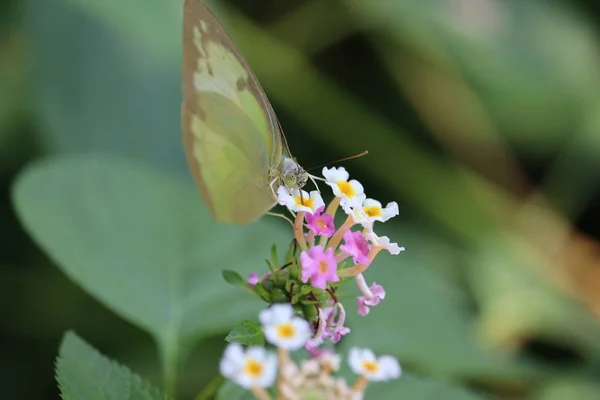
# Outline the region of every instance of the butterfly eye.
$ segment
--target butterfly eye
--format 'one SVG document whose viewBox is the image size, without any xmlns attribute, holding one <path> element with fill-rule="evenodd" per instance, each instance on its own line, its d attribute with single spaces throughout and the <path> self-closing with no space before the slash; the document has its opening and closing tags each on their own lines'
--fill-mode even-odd
<svg viewBox="0 0 600 400">
<path fill-rule="evenodd" d="M 285 186 L 294 188 L 297 187 L 297 178 L 296 174 L 292 173 L 289 173 L 284 176 Z"/>
</svg>

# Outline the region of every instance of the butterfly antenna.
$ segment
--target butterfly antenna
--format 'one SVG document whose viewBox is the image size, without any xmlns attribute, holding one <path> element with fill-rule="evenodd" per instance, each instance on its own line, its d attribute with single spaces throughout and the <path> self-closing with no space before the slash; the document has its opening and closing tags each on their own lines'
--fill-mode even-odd
<svg viewBox="0 0 600 400">
<path fill-rule="evenodd" d="M 275 118 L 280 132 L 280 136 L 282 139 L 283 144 L 284 142 L 285 149 L 286 149 L 288 153 L 290 153 L 289 144 L 288 146 L 287 140 L 283 131 L 281 124 L 277 118 Z"/>
<path fill-rule="evenodd" d="M 308 168 L 306 171 L 309 171 L 317 169 L 334 164 L 353 159 L 358 158 L 364 156 L 368 154 L 368 150 L 366 150 L 362 152 L 351 156 L 340 159 L 320 165 Z M 322 178 L 315 177 L 318 179 L 322 180 Z M 313 175 L 308 175 L 311 176 Z"/>
</svg>

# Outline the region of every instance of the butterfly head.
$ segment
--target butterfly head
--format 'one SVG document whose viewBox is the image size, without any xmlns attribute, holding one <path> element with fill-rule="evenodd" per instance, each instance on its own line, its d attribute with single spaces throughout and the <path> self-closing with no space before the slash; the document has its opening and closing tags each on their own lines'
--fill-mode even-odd
<svg viewBox="0 0 600 400">
<path fill-rule="evenodd" d="M 309 177 L 308 173 L 293 159 L 288 157 L 284 157 L 281 162 L 279 174 L 282 184 L 286 187 L 292 189 L 299 189 L 303 187 L 306 183 Z"/>
</svg>

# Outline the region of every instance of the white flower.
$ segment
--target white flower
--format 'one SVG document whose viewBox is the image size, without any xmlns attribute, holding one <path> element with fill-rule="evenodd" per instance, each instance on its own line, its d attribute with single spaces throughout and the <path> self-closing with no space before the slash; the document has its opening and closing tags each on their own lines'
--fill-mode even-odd
<svg viewBox="0 0 600 400">
<path fill-rule="evenodd" d="M 372 199 L 368 198 L 364 200 L 361 209 L 370 221 L 376 221 L 385 222 L 391 218 L 399 214 L 398 204 L 395 202 L 388 203 L 384 209 L 379 201 Z"/>
<path fill-rule="evenodd" d="M 332 371 L 338 371 L 340 367 L 341 361 L 341 356 L 332 352 L 326 352 L 321 354 L 317 359 L 323 368 L 328 369 Z"/>
<path fill-rule="evenodd" d="M 326 180 L 326 184 L 332 188 L 335 196 L 342 198 L 342 205 L 346 204 L 353 207 L 361 204 L 365 197 L 364 193 L 364 189 L 361 183 L 356 180 L 352 180 L 348 181 L 349 175 L 345 168 L 341 167 L 338 168 L 334 167 L 330 168 L 324 167 L 322 173 Z"/>
<path fill-rule="evenodd" d="M 311 335 L 311 330 L 308 322 L 302 318 L 294 316 L 292 306 L 288 304 L 275 304 L 270 307 L 260 312 L 259 316 L 266 339 L 272 344 L 280 348 L 288 350 L 296 350 L 302 348 L 309 339 Z"/>
<path fill-rule="evenodd" d="M 396 358 L 392 356 L 387 355 L 376 357 L 370 349 L 351 348 L 349 351 L 348 361 L 351 368 L 354 373 L 365 377 L 371 381 L 386 381 L 398 378 L 401 374 L 401 368 Z"/>
<path fill-rule="evenodd" d="M 347 214 L 352 216 L 355 223 L 359 223 L 369 230 L 372 228 L 375 221 L 385 222 L 391 218 L 399 214 L 398 206 L 396 202 L 388 203 L 384 209 L 381 203 L 375 199 L 365 198 L 359 206 L 350 206 L 346 204 L 342 205 L 342 207 Z"/>
<path fill-rule="evenodd" d="M 251 347 L 244 351 L 243 347 L 237 343 L 231 343 L 226 349 L 220 364 L 220 371 L 223 376 L 231 380 L 246 389 L 255 388 L 267 388 L 273 385 L 277 374 L 277 358 L 275 354 L 266 350 L 261 347 Z"/>
<path fill-rule="evenodd" d="M 289 190 L 283 186 L 278 187 L 278 193 L 277 200 L 279 204 L 287 207 L 291 212 L 306 212 L 314 214 L 317 209 L 324 206 L 324 202 L 319 192 L 317 191 L 311 191 L 310 194 L 303 190 L 295 189 Z"/>
<path fill-rule="evenodd" d="M 390 254 L 395 255 L 399 254 L 400 252 L 405 251 L 405 247 L 401 247 L 396 243 L 390 242 L 390 239 L 386 236 L 382 236 L 380 237 L 371 231 L 365 232 L 365 236 L 374 246 L 382 248 L 387 250 Z"/>
</svg>

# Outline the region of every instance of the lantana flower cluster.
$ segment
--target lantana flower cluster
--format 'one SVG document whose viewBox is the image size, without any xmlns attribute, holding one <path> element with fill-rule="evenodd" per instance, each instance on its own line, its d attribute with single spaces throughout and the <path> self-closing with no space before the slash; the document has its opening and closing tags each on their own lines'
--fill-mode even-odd
<svg viewBox="0 0 600 400">
<path fill-rule="evenodd" d="M 324 181 L 333 191 L 334 198 L 326 205 L 319 190 L 309 192 L 282 186 L 277 189 L 277 202 L 288 209 L 294 218 L 293 225 L 294 239 L 285 259 L 282 263 L 274 246 L 268 261 L 269 271 L 261 276 L 254 271 L 243 284 L 272 306 L 260 313 L 260 320 L 266 340 L 278 349 L 276 354 L 261 347 L 244 348 L 238 344 L 229 344 L 221 364 L 221 373 L 243 387 L 251 390 L 259 400 L 271 399 L 268 388 L 276 387 L 279 399 L 288 400 L 305 399 L 361 400 L 368 381 L 386 381 L 400 376 L 400 367 L 397 360 L 390 356 L 376 357 L 371 350 L 354 348 L 349 351 L 348 362 L 351 368 L 359 377 L 353 385 L 348 385 L 345 380 L 331 376 L 339 369 L 341 360 L 325 342 L 336 343 L 351 330 L 345 325 L 347 310 L 337 297 L 341 285 L 354 280 L 361 293 L 356 299 L 357 313 L 362 316 L 369 314 L 371 308 L 376 306 L 387 296 L 383 286 L 375 282 L 368 284 L 363 274 L 372 264 L 377 255 L 384 250 L 395 256 L 404 250 L 386 236 L 379 236 L 374 229 L 376 224 L 385 222 L 398 214 L 398 204 L 392 201 L 384 207 L 381 202 L 367 197 L 361 184 L 351 179 L 345 168 L 323 168 L 323 178 L 313 177 Z M 303 346 L 311 358 L 298 364 L 289 359 L 289 351 L 300 350 Z M 336 226 L 335 219 L 340 208 L 345 215 L 343 222 Z M 229 280 L 237 283 L 244 278 Z"/>
<path fill-rule="evenodd" d="M 277 398 L 283 400 L 310 399 L 356 400 L 363 399 L 365 389 L 369 381 L 386 381 L 398 378 L 401 374 L 401 369 L 397 360 L 391 356 L 376 357 L 370 349 L 351 348 L 348 355 L 348 362 L 351 370 L 359 376 L 351 386 L 342 378 L 337 378 L 331 375 L 339 370 L 342 358 L 331 351 L 325 351 L 315 357 L 303 361 L 298 364 L 291 359 L 289 352 L 301 349 L 312 336 L 310 324 L 303 318 L 295 315 L 293 307 L 288 304 L 275 304 L 261 312 L 259 318 L 267 341 L 277 349 L 276 353 L 263 347 L 254 346 L 244 349 L 239 343 L 228 344 L 220 365 L 221 374 L 244 388 L 250 390 L 258 400 L 269 400 L 273 398 L 268 389 L 275 388 L 277 392 Z"/>
<path fill-rule="evenodd" d="M 291 190 L 283 186 L 278 188 L 278 203 L 287 207 L 295 218 L 293 223 L 295 240 L 301 252 L 298 258 L 298 269 L 296 274 L 302 284 L 307 285 L 311 288 L 310 294 L 314 296 L 313 303 L 319 303 L 315 311 L 314 336 L 307 344 L 307 349 L 312 352 L 317 351 L 317 347 L 328 339 L 335 343 L 344 335 L 351 331 L 344 325 L 346 312 L 342 304 L 338 302 L 335 293 L 340 283 L 353 278 L 362 294 L 356 298 L 358 315 L 365 316 L 370 312 L 370 308 L 379 304 L 387 296 L 383 286 L 375 282 L 369 285 L 363 275 L 373 262 L 376 256 L 384 249 L 394 256 L 405 250 L 386 236 L 378 236 L 374 230 L 376 223 L 384 223 L 398 214 L 398 206 L 396 202 L 390 202 L 384 207 L 381 202 L 367 197 L 361 183 L 351 178 L 344 167 L 335 168 L 323 168 L 323 180 L 333 190 L 334 199 L 326 206 L 319 191 L 307 192 L 299 189 Z M 336 228 L 334 220 L 340 207 L 346 215 L 345 221 Z M 248 280 L 249 284 L 257 285 L 265 278 L 271 277 L 269 273 L 259 279 L 257 274 L 251 275 Z M 330 294 L 319 297 L 319 291 Z M 292 278 L 294 269 L 290 267 Z"/>
</svg>

